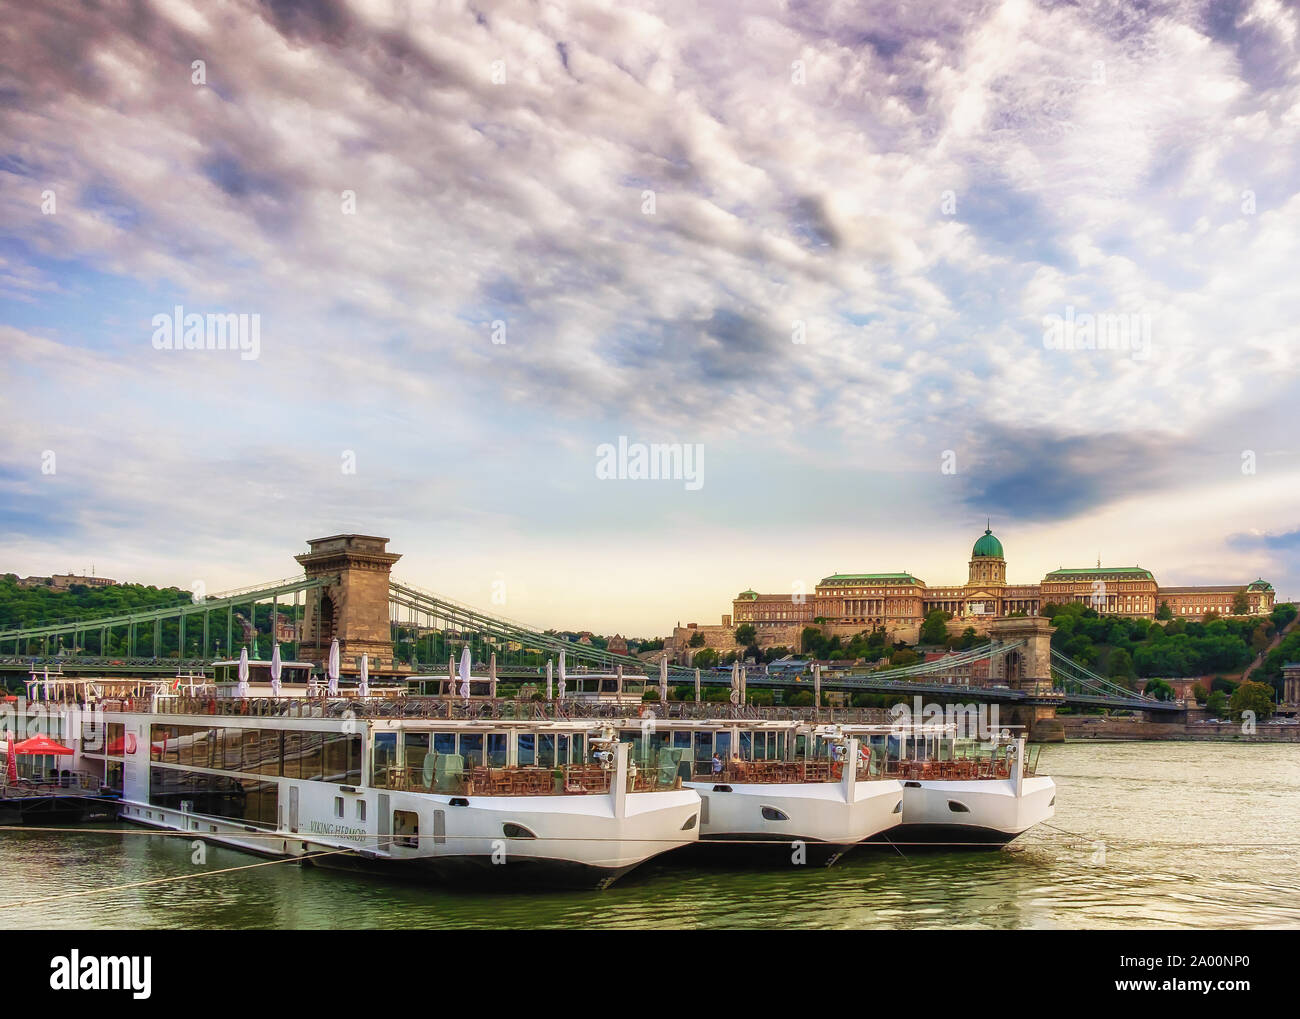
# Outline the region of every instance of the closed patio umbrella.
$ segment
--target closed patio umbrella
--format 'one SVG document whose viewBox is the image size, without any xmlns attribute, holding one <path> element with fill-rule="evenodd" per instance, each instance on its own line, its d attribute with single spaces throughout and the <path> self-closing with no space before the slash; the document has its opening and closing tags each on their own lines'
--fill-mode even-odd
<svg viewBox="0 0 1300 1019">
<path fill-rule="evenodd" d="M 337 697 L 339 692 L 340 652 L 337 638 L 332 638 L 327 664 L 328 684 L 327 691 L 329 696 Z"/>
<path fill-rule="evenodd" d="M 238 674 L 237 696 L 243 698 L 249 697 L 249 663 L 247 646 L 241 649 L 238 667 Z"/>
<path fill-rule="evenodd" d="M 272 696 L 279 697 L 281 690 L 282 662 L 279 644 L 278 641 L 274 644 L 270 668 Z"/>
<path fill-rule="evenodd" d="M 462 698 L 468 699 L 470 695 L 471 653 L 467 644 L 463 649 L 460 664 L 460 688 L 459 693 Z"/>
<path fill-rule="evenodd" d="M 668 670 L 667 653 L 660 657 L 660 670 L 659 685 L 660 703 L 667 703 L 668 691 L 667 685 L 668 681 Z"/>
<path fill-rule="evenodd" d="M 363 654 L 361 659 L 360 668 L 360 674 L 357 691 L 360 698 L 365 698 L 369 696 L 368 672 L 368 654 Z"/>
</svg>

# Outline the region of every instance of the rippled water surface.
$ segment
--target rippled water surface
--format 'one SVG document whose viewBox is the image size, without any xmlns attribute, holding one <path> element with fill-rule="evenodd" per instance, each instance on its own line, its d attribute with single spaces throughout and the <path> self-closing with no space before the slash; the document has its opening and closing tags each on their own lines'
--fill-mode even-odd
<svg viewBox="0 0 1300 1019">
<path fill-rule="evenodd" d="M 8 927 L 139 928 L 699 927 L 1300 927 L 1300 749 L 1294 746 L 1150 743 L 1045 746 L 1039 768 L 1058 784 L 1056 830 L 1038 828 L 1004 851 L 920 853 L 883 847 L 860 848 L 831 869 L 728 870 L 674 864 L 670 857 L 642 868 L 605 892 L 473 894 L 277 863 L 229 874 L 211 872 L 261 861 L 241 853 L 210 846 L 204 867 L 191 865 L 188 841 L 110 825 L 88 833 L 0 833 L 0 922 Z M 191 879 L 147 887 L 87 894 L 100 888 L 185 874 Z"/>
</svg>

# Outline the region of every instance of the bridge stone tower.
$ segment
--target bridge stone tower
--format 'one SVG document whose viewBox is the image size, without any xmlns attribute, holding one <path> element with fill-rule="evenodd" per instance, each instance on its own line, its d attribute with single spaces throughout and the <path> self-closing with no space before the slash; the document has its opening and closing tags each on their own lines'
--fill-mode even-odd
<svg viewBox="0 0 1300 1019">
<path fill-rule="evenodd" d="M 1056 718 L 1056 708 L 1062 697 L 1054 691 L 1051 675 L 1051 637 L 1055 629 L 1047 618 L 1033 616 L 1021 617 L 999 617 L 987 623 L 990 639 L 1010 643 L 1023 640 L 1024 645 L 1002 654 L 992 672 L 1012 689 L 1025 692 L 1026 698 L 1011 705 L 1012 724 L 1026 726 L 1030 740 L 1037 742 L 1064 742 L 1064 724 Z"/>
<path fill-rule="evenodd" d="M 294 556 L 309 577 L 328 576 L 338 578 L 320 590 L 318 597 L 308 597 L 299 654 L 301 658 L 323 660 L 327 657 L 332 639 L 338 637 L 341 657 L 348 672 L 354 667 L 351 660 L 367 653 L 374 668 L 391 668 L 393 653 L 389 612 L 389 582 L 391 567 L 402 556 L 385 551 L 389 538 L 354 534 L 342 534 L 308 541 L 310 552 Z"/>
</svg>

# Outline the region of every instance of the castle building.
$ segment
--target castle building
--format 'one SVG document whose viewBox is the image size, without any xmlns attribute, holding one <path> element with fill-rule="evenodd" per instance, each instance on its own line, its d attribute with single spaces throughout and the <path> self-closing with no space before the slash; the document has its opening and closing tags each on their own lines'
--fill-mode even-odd
<svg viewBox="0 0 1300 1019">
<path fill-rule="evenodd" d="M 1038 615 L 1043 605 L 1082 602 L 1101 614 L 1152 619 L 1166 603 L 1174 617 L 1201 618 L 1210 611 L 1226 616 L 1242 614 L 1258 615 L 1271 613 L 1276 596 L 1272 585 L 1261 578 L 1248 584 L 1161 588 L 1150 570 L 1137 566 L 1063 567 L 1050 572 L 1037 584 L 1009 584 L 1003 544 L 988 527 L 972 546 L 966 582 L 932 587 L 910 573 L 838 573 L 822 578 L 811 596 L 799 594 L 763 594 L 748 589 L 733 599 L 732 612 L 719 626 L 681 628 L 683 641 L 703 630 L 709 647 L 730 647 L 731 626 L 753 625 L 760 646 L 797 645 L 803 627 L 816 624 L 832 635 L 850 636 L 868 628 L 883 627 L 894 639 L 915 642 L 924 619 L 933 610 L 951 613 L 951 624 L 958 632 L 968 626 L 982 633 L 985 622 L 1000 615 Z"/>
</svg>

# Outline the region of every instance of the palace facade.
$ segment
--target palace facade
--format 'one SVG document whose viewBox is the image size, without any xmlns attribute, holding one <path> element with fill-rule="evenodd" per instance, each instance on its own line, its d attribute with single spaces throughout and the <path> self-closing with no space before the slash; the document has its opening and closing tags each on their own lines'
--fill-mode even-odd
<svg viewBox="0 0 1300 1019">
<path fill-rule="evenodd" d="M 1038 615 L 1042 605 L 1082 602 L 1101 614 L 1152 619 L 1166 603 L 1174 616 L 1200 619 L 1211 611 L 1224 616 L 1239 614 L 1238 598 L 1244 597 L 1247 616 L 1271 613 L 1276 592 L 1263 578 L 1244 584 L 1161 588 L 1150 570 L 1137 566 L 1061 568 L 1050 572 L 1037 584 L 1009 584 L 1003 544 L 988 528 L 973 545 L 966 582 L 932 587 L 910 573 L 867 573 L 835 574 L 821 579 L 812 594 L 763 594 L 748 589 L 734 598 L 731 614 L 723 616 L 721 625 L 677 625 L 670 640 L 672 649 L 684 652 L 694 637 L 695 647 L 733 648 L 734 629 L 744 624 L 754 625 L 760 646 L 797 646 L 803 627 L 816 624 L 829 634 L 846 636 L 880 626 L 895 639 L 915 643 L 922 623 L 931 610 L 951 613 L 950 629 L 958 634 L 969 625 L 982 633 L 986 620 L 1012 614 Z"/>
</svg>

